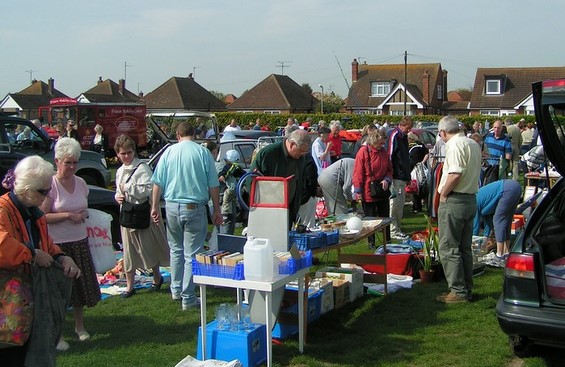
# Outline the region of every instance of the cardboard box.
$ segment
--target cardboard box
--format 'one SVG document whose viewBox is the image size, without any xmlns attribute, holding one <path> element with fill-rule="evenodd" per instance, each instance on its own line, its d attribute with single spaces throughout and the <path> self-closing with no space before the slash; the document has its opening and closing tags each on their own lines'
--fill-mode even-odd
<svg viewBox="0 0 565 367">
<path fill-rule="evenodd" d="M 350 282 L 349 291 L 349 301 L 351 302 L 363 296 L 364 289 L 363 286 L 363 269 L 351 268 L 325 267 L 316 272 L 316 277 L 327 277 L 333 279 L 337 279 L 346 280 Z"/>
<path fill-rule="evenodd" d="M 266 338 L 266 329 L 265 325 L 255 324 L 252 330 L 240 330 L 236 331 L 222 330 L 217 330 L 217 321 L 213 321 L 206 326 L 206 359 L 213 359 L 229 361 L 237 359 L 241 362 L 244 367 L 254 367 L 266 362 L 267 353 Z M 197 355 L 197 359 L 203 360 L 202 355 L 201 337 L 202 333 L 200 326 L 198 330 Z"/>
<path fill-rule="evenodd" d="M 338 309 L 348 302 L 349 302 L 349 298 L 350 284 L 348 281 L 339 279 L 333 279 L 332 282 L 333 287 L 334 305 L 334 309 Z"/>
<path fill-rule="evenodd" d="M 513 220 L 511 226 L 511 234 L 516 234 L 520 232 L 523 228 L 525 224 L 523 215 L 514 215 Z"/>
</svg>

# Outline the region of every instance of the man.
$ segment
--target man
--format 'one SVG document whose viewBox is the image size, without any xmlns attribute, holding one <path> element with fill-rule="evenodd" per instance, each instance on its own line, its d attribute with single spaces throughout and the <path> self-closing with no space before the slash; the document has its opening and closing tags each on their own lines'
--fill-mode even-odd
<svg viewBox="0 0 565 367">
<path fill-rule="evenodd" d="M 233 117 L 230 121 L 230 122 L 224 129 L 224 133 L 227 132 L 232 132 L 241 130 L 241 129 L 237 124 L 236 120 Z"/>
<path fill-rule="evenodd" d="M 331 131 L 328 140 L 331 144 L 330 155 L 332 164 L 341 158 L 342 150 L 342 139 L 340 135 L 341 128 L 341 124 L 339 120 L 332 120 L 330 123 L 330 129 Z"/>
<path fill-rule="evenodd" d="M 151 180 L 153 184 L 151 216 L 154 222 L 160 221 L 160 200 L 162 192 L 166 203 L 167 227 L 167 234 L 170 250 L 171 280 L 171 292 L 173 300 L 182 300 L 182 310 L 188 310 L 199 306 L 199 301 L 195 294 L 195 286 L 192 280 L 192 260 L 196 253 L 201 252 L 207 232 L 207 218 L 206 205 L 211 197 L 213 205 L 213 221 L 215 225 L 222 225 L 222 217 L 219 205 L 219 183 L 214 160 L 208 149 L 193 141 L 195 130 L 188 122 L 184 121 L 177 126 L 176 132 L 178 143 L 172 146 L 164 152 L 156 167 Z"/>
<path fill-rule="evenodd" d="M 502 179 L 481 187 L 479 190 L 476 198 L 477 202 L 477 211 L 475 216 L 473 234 L 479 236 L 481 218 L 484 220 L 484 225 L 483 236 L 489 237 L 493 228 L 497 246 L 496 253 L 487 254 L 487 264 L 496 267 L 504 267 L 506 258 L 510 250 L 511 227 L 514 213 L 521 197 L 521 185 L 515 180 Z"/>
<path fill-rule="evenodd" d="M 440 136 L 446 143 L 445 149 L 446 155 L 444 162 L 442 174 L 438 188 L 440 199 L 438 214 L 439 242 L 439 252 L 443 268 L 450 292 L 436 297 L 439 302 L 450 303 L 466 302 L 472 299 L 473 274 L 473 259 L 471 245 L 473 230 L 473 224 L 477 206 L 476 197 L 481 166 L 481 153 L 479 145 L 471 139 L 461 134 L 458 120 L 451 116 L 446 116 L 441 119 L 438 126 Z"/>
<path fill-rule="evenodd" d="M 355 160 L 352 158 L 344 158 L 332 164 L 321 173 L 318 178 L 318 182 L 322 190 L 328 211 L 333 214 L 338 215 L 348 213 L 348 204 L 353 200 L 352 193 L 352 179 Z"/>
<path fill-rule="evenodd" d="M 523 119 L 514 124 L 509 123 L 512 120 L 507 120 L 507 132 L 511 142 L 512 156 L 511 154 L 512 168 L 512 178 L 517 181 L 519 176 L 520 154 L 521 148 L 523 142 L 521 133 L 523 128 L 525 124 L 525 120 Z M 500 177 L 501 180 L 505 177 Z"/>
<path fill-rule="evenodd" d="M 404 116 L 400 121 L 397 127 L 390 132 L 387 143 L 387 150 L 389 158 L 392 162 L 393 166 L 393 178 L 392 189 L 393 195 L 390 201 L 390 215 L 393 219 L 390 226 L 392 239 L 399 241 L 404 241 L 409 237 L 401 231 L 400 224 L 403 217 L 403 211 L 406 197 L 405 190 L 406 184 L 411 180 L 411 176 L 409 154 L 409 147 L 407 135 L 411 130 L 413 125 L 412 119 L 408 116 Z"/>
<path fill-rule="evenodd" d="M 76 140 L 80 143 L 80 138 L 78 132 L 75 128 L 75 124 L 73 120 L 71 119 L 67 120 L 66 135 L 68 137 L 70 137 Z"/>
<path fill-rule="evenodd" d="M 292 131 L 297 127 L 297 123 L 296 125 L 294 118 L 290 117 L 288 117 L 287 122 L 285 128 L 284 126 L 283 136 L 289 136 Z"/>
<path fill-rule="evenodd" d="M 506 177 L 499 177 L 506 174 L 506 170 L 509 162 L 512 158 L 512 146 L 510 140 L 503 132 L 503 126 L 502 121 L 496 120 L 493 125 L 493 131 L 485 136 L 484 142 L 488 149 L 489 155 L 487 162 L 491 165 L 498 168 L 493 171 L 497 174 L 495 179 L 501 179 Z M 495 180 L 485 179 L 485 184 L 489 183 Z"/>
<path fill-rule="evenodd" d="M 288 184 L 289 190 L 288 194 L 289 202 L 289 224 L 295 223 L 301 203 L 306 162 L 304 155 L 310 154 L 311 139 L 308 133 L 304 130 L 300 129 L 295 129 L 283 141 L 271 144 L 263 148 L 257 153 L 256 157 L 251 166 L 251 171 L 256 170 L 265 176 L 282 177 L 295 176 Z"/>
</svg>

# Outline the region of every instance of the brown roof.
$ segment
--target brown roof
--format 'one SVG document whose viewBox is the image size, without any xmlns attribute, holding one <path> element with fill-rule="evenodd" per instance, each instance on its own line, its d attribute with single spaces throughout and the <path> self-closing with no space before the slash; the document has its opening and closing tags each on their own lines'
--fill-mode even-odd
<svg viewBox="0 0 565 367">
<path fill-rule="evenodd" d="M 50 100 L 54 98 L 69 97 L 53 87 L 51 91 L 49 85 L 42 81 L 35 80 L 31 85 L 19 92 L 10 94 L 14 101 L 23 109 L 33 109 L 42 106 L 49 105 Z M 52 79 L 50 79 L 50 83 L 54 83 Z"/>
<path fill-rule="evenodd" d="M 391 90 L 399 83 L 404 84 L 405 64 L 372 65 L 364 64 L 358 64 L 358 77 L 357 81 L 353 82 L 348 95 L 347 103 L 349 107 L 375 107 L 379 105 L 384 101 L 386 97 L 370 97 L 371 93 L 371 83 L 380 81 L 385 82 L 396 81 L 392 87 Z M 407 90 L 420 98 L 419 102 L 426 106 L 430 104 L 423 101 L 423 75 L 427 72 L 430 76 L 429 82 L 430 92 L 429 98 L 432 99 L 436 96 L 435 87 L 437 83 L 442 84 L 443 72 L 440 63 L 430 63 L 428 64 L 408 64 L 406 68 L 406 78 Z"/>
<path fill-rule="evenodd" d="M 226 111 L 225 104 L 207 90 L 201 86 L 191 77 L 172 77 L 154 90 L 144 97 L 148 109 L 153 110 L 159 109 L 176 110 L 220 111 Z"/>
<path fill-rule="evenodd" d="M 266 78 L 251 89 L 246 92 L 238 99 L 228 106 L 228 110 L 283 110 L 298 111 L 296 110 L 310 111 L 314 110 L 318 100 L 309 93 L 288 76 L 284 75 L 271 74 Z"/>
<path fill-rule="evenodd" d="M 477 69 L 470 107 L 472 109 L 484 108 L 507 109 L 513 109 L 518 103 L 526 98 L 532 93 L 531 83 L 547 79 L 561 78 L 565 78 L 565 67 L 526 67 L 524 68 L 479 68 Z M 485 85 L 487 77 L 501 77 L 504 81 L 502 84 L 504 89 L 500 95 L 485 95 Z"/>
<path fill-rule="evenodd" d="M 99 81 L 98 84 L 81 95 L 85 97 L 92 103 L 140 103 L 140 97 L 126 89 L 125 88 L 122 92 L 119 85 L 110 79 Z"/>
</svg>

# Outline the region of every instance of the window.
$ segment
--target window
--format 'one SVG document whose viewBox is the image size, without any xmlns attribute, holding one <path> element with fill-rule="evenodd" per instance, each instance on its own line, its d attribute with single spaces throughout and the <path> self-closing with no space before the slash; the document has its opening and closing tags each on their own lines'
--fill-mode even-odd
<svg viewBox="0 0 565 367">
<path fill-rule="evenodd" d="M 277 114 L 281 114 L 281 111 L 279 110 L 266 110 L 262 112 L 265 114 L 272 114 L 270 115 Z"/>
<path fill-rule="evenodd" d="M 437 88 L 437 99 L 442 100 L 443 98 L 443 90 L 442 85 L 438 85 Z"/>
<path fill-rule="evenodd" d="M 501 80 L 496 79 L 492 79 L 490 80 L 486 80 L 486 94 L 489 95 L 497 95 L 501 94 Z"/>
<path fill-rule="evenodd" d="M 495 116 L 499 116 L 499 110 L 480 110 L 480 114 L 483 115 Z"/>
<path fill-rule="evenodd" d="M 384 97 L 390 94 L 391 88 L 391 86 L 389 82 L 372 82 L 371 85 L 371 96 L 374 97 Z"/>
</svg>

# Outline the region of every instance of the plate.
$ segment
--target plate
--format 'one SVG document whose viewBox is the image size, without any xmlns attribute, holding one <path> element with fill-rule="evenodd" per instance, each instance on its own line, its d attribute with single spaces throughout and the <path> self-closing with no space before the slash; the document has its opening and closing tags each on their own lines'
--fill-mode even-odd
<svg viewBox="0 0 565 367">
<path fill-rule="evenodd" d="M 355 230 L 343 229 L 341 232 L 341 234 L 349 235 L 353 235 L 358 233 L 361 231 L 359 230 Z"/>
</svg>

